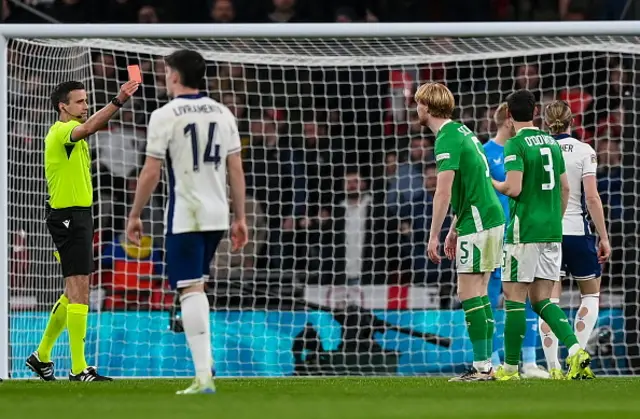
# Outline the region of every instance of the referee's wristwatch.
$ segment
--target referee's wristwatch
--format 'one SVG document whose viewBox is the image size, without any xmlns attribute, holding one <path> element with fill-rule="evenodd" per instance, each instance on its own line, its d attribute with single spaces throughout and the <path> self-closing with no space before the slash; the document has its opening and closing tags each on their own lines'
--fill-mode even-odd
<svg viewBox="0 0 640 419">
<path fill-rule="evenodd" d="M 120 101 L 117 97 L 114 97 L 111 101 L 112 104 L 119 108 L 122 108 L 124 105 L 124 103 Z"/>
</svg>

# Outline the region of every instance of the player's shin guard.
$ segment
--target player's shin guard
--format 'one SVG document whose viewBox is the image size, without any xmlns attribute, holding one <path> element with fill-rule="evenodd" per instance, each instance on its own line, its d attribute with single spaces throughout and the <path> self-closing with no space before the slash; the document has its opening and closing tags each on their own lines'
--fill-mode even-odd
<svg viewBox="0 0 640 419">
<path fill-rule="evenodd" d="M 505 336 L 505 364 L 511 368 L 515 367 L 516 369 L 519 364 L 522 345 L 526 327 L 525 304 L 520 302 L 510 301 L 505 301 L 505 308 L 506 314 L 504 338 Z"/>
<path fill-rule="evenodd" d="M 538 341 L 538 316 L 533 310 L 528 299 L 525 306 L 526 328 L 522 351 L 522 358 L 523 364 L 536 364 L 536 349 Z"/>
<path fill-rule="evenodd" d="M 557 337 L 553 332 L 548 324 L 539 316 L 539 327 L 538 327 L 543 349 L 545 356 L 548 371 L 551 371 L 555 369 L 561 370 L 561 365 L 558 358 L 558 353 L 559 341 Z M 557 304 L 559 303 L 559 299 L 551 298 L 550 302 Z"/>
<path fill-rule="evenodd" d="M 489 365 L 489 361 L 490 353 L 486 352 L 490 345 L 487 342 L 487 318 L 483 302 L 481 297 L 475 297 L 462 301 L 462 307 L 465 313 L 465 318 L 467 325 L 468 334 L 472 344 L 474 356 L 474 366 L 478 371 L 483 372 Z"/>
<path fill-rule="evenodd" d="M 202 382 L 206 382 L 211 379 L 212 357 L 211 349 L 210 318 L 209 319 L 210 310 L 209 303 L 206 294 L 201 292 L 186 293 L 180 297 L 181 305 L 183 327 L 191 353 L 196 373 L 196 378 Z"/>
<path fill-rule="evenodd" d="M 551 330 L 566 347 L 568 348 L 570 356 L 575 354 L 580 349 L 576 335 L 574 334 L 565 314 L 559 306 L 547 299 L 534 303 L 533 307 L 534 311 L 545 321 Z"/>
<path fill-rule="evenodd" d="M 63 294 L 55 304 L 51 312 L 48 322 L 37 350 L 40 361 L 47 363 L 51 361 L 51 351 L 56 341 L 65 328 L 67 323 L 67 308 L 69 301 L 65 295 Z"/>
<path fill-rule="evenodd" d="M 589 338 L 594 329 L 598 319 L 599 311 L 599 293 L 587 294 L 582 296 L 580 307 L 576 314 L 574 325 L 575 333 L 579 343 L 580 347 L 584 349 L 586 346 Z"/>
</svg>

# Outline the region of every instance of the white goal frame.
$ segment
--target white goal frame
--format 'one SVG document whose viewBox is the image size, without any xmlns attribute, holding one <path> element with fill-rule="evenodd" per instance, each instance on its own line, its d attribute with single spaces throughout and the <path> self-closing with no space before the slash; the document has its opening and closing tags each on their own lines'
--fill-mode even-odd
<svg viewBox="0 0 640 419">
<path fill-rule="evenodd" d="M 183 25 L 165 24 L 149 25 L 127 24 L 101 25 L 85 24 L 61 24 L 57 25 L 31 24 L 0 25 L 0 252 L 0 339 L 0 378 L 9 378 L 9 334 L 8 221 L 8 85 L 7 40 L 14 38 L 212 38 L 361 38 L 384 37 L 398 38 L 407 37 L 493 37 L 516 36 L 582 36 L 615 35 L 640 36 L 640 21 L 599 21 L 594 22 L 496 22 L 460 23 L 391 23 L 263 24 L 231 24 L 215 25 L 203 24 Z"/>
</svg>

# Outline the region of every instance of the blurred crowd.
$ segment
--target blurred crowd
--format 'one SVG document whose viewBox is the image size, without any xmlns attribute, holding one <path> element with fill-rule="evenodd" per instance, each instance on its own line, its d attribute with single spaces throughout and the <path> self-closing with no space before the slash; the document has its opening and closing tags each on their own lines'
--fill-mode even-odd
<svg viewBox="0 0 640 419">
<path fill-rule="evenodd" d="M 258 23 L 281 22 L 353 22 L 358 21 L 377 22 L 409 22 L 521 20 L 556 20 L 635 19 L 639 10 L 635 1 L 623 0 L 461 0 L 439 1 L 409 0 L 398 1 L 382 0 L 331 0 L 327 1 L 305 0 L 190 0 L 187 8 L 183 2 L 171 0 L 2 0 L 2 20 L 8 23 L 54 21 L 69 23 L 200 23 L 230 23 L 251 22 Z M 34 13 L 32 9 L 50 16 L 50 18 Z M 16 3 L 25 3 L 29 8 L 21 7 Z"/>
<path fill-rule="evenodd" d="M 514 58 L 389 67 L 310 67 L 210 62 L 204 91 L 230 108 L 237 118 L 242 140 L 248 193 L 247 210 L 251 241 L 241 254 L 230 254 L 228 242 L 223 242 L 211 269 L 214 279 L 261 274 L 280 284 L 285 275 L 303 283 L 340 284 L 429 284 L 450 291 L 454 280 L 450 261 L 436 267 L 425 257 L 436 173 L 433 152 L 434 135 L 418 124 L 413 95 L 418 84 L 429 81 L 443 82 L 456 94 L 458 118 L 486 142 L 496 131 L 492 113 L 510 92 L 523 87 L 534 92 L 541 108 L 552 99 L 566 99 L 575 113 L 574 135 L 595 147 L 599 161 L 598 183 L 610 226 L 614 255 L 606 268 L 605 285 L 616 288 L 638 279 L 638 190 L 635 169 L 640 162 L 636 59 L 622 54 L 578 52 Z M 162 238 L 166 185 L 162 183 L 143 216 L 148 237 L 143 248 L 131 248 L 123 238 L 126 217 L 136 186 L 136 178 L 144 160 L 145 130 L 150 113 L 167 102 L 163 57 L 103 49 L 91 51 L 88 67 L 73 67 L 69 74 L 87 83 L 94 111 L 108 103 L 126 77 L 126 64 L 139 63 L 145 76 L 141 90 L 110 125 L 91 139 L 95 191 L 97 284 L 122 297 L 112 308 L 141 303 L 141 291 L 147 293 L 144 303 L 159 308 L 168 306 L 173 298 L 163 291 Z M 160 21 L 199 21 L 230 22 L 465 20 L 507 19 L 526 12 L 549 10 L 548 18 L 580 19 L 626 3 L 615 1 L 500 1 L 462 0 L 445 2 L 405 1 L 332 1 L 332 8 L 323 8 L 316 2 L 287 0 L 195 2 L 189 8 L 172 8 L 175 2 L 100 1 L 67 0 L 59 1 L 32 0 L 26 3 L 65 22 L 108 21 L 152 23 Z M 37 54 L 31 45 L 15 41 L 9 47 L 10 97 L 10 223 L 12 248 L 11 271 L 13 290 L 46 289 L 40 282 L 56 271 L 42 217 L 45 194 L 42 172 L 42 139 L 54 117 L 48 102 L 48 90 L 68 75 L 65 70 L 51 72 L 51 60 L 59 60 L 61 66 L 83 62 L 81 51 L 70 60 L 56 48 L 38 47 Z M 33 17 L 23 10 L 4 0 L 3 19 L 12 22 Z M 447 9 L 455 4 L 461 16 Z"/>
</svg>

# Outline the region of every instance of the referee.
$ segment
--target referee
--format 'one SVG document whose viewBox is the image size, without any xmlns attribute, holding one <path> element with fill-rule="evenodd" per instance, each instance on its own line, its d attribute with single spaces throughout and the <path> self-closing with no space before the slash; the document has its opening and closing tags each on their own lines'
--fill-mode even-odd
<svg viewBox="0 0 640 419">
<path fill-rule="evenodd" d="M 92 217 L 93 191 L 91 173 L 91 158 L 86 138 L 103 128 L 138 88 L 138 82 L 130 81 L 122 86 L 119 94 L 105 107 L 88 119 L 87 93 L 82 82 L 70 81 L 57 85 L 51 95 L 51 102 L 58 115 L 58 121 L 53 124 L 45 139 L 45 152 L 44 159 L 49 198 L 46 224 L 57 249 L 65 282 L 65 291 L 53 308 L 38 349 L 30 355 L 26 362 L 27 367 L 45 381 L 55 381 L 54 364 L 51 360 L 51 351 L 57 339 L 66 326 L 68 331 L 72 364 L 69 381 L 111 381 L 110 378 L 99 375 L 95 368 L 87 365 L 84 355 L 89 295 L 89 276 L 93 270 L 93 221 Z"/>
</svg>

